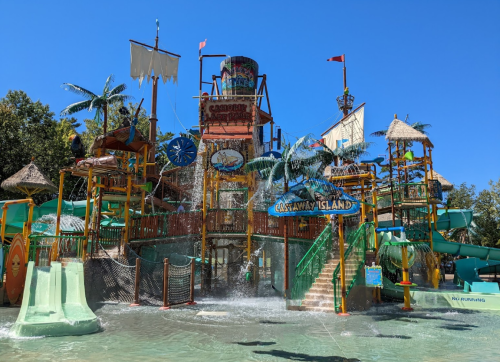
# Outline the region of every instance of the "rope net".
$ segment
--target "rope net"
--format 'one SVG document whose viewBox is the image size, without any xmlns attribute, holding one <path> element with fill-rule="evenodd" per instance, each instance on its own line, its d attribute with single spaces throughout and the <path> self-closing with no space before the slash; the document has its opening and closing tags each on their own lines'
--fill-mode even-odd
<svg viewBox="0 0 500 362">
<path fill-rule="evenodd" d="M 88 259 L 85 264 L 85 279 L 87 295 L 87 299 L 94 302 L 103 301 L 127 303 L 134 303 L 136 268 L 136 260 L 140 259 L 139 301 L 141 305 L 163 306 L 163 291 L 164 263 L 151 261 L 143 258 L 128 246 L 126 256 L 120 255 L 113 257 L 99 244 L 101 257 Z M 179 304 L 191 301 L 191 264 L 175 266 L 169 263 L 168 304 Z"/>
</svg>

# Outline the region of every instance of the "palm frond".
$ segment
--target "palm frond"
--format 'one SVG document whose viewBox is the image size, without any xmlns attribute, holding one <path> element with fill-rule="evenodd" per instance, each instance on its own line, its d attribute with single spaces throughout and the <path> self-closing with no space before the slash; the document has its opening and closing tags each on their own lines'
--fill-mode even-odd
<svg viewBox="0 0 500 362">
<path fill-rule="evenodd" d="M 386 135 L 388 131 L 388 129 L 384 130 L 381 130 L 371 133 L 370 136 L 378 137 L 382 137 L 386 136 Z"/>
<path fill-rule="evenodd" d="M 274 167 L 275 164 L 279 162 L 279 160 L 275 158 L 269 157 L 259 157 L 253 159 L 246 163 L 244 168 L 247 173 L 255 171 L 260 171 L 265 169 Z"/>
<path fill-rule="evenodd" d="M 373 143 L 369 142 L 361 142 L 354 144 L 344 148 L 337 148 L 335 151 L 336 156 L 341 157 L 339 158 L 353 160 L 362 156 L 365 156 L 369 154 L 366 150 Z"/>
<path fill-rule="evenodd" d="M 94 109 L 98 109 L 98 110 L 102 109 L 104 105 L 107 102 L 101 97 L 99 97 L 92 100 L 90 105 L 89 110 L 90 111 Z"/>
<path fill-rule="evenodd" d="M 114 82 L 114 76 L 112 73 L 107 79 L 105 83 L 103 91 L 103 95 L 105 95 L 109 92 L 109 88 L 111 83 Z"/>
<path fill-rule="evenodd" d="M 129 100 L 135 98 L 132 96 L 120 94 L 117 94 L 113 95 L 106 99 L 108 104 L 113 104 L 119 102 L 125 102 Z"/>
<path fill-rule="evenodd" d="M 286 163 L 282 161 L 280 161 L 280 162 L 274 165 L 270 171 L 268 177 L 266 184 L 266 188 L 271 188 L 274 182 L 282 178 L 285 174 Z"/>
<path fill-rule="evenodd" d="M 113 96 L 113 95 L 121 93 L 127 88 L 126 84 L 121 84 L 115 87 L 109 92 L 109 96 Z"/>
<path fill-rule="evenodd" d="M 89 109 L 90 106 L 92 101 L 90 100 L 84 100 L 86 101 L 82 101 L 71 104 L 61 111 L 60 115 L 62 116 L 69 115 L 73 114 L 85 109 Z"/>
<path fill-rule="evenodd" d="M 309 134 L 304 136 L 297 140 L 287 153 L 286 158 L 284 156 L 284 158 L 286 162 L 290 162 L 292 157 L 294 156 L 299 149 L 303 147 L 305 148 L 305 143 L 309 141 L 313 140 L 312 135 Z"/>
<path fill-rule="evenodd" d="M 63 83 L 64 89 L 71 92 L 75 93 L 87 99 L 92 99 L 96 97 L 97 97 L 97 95 L 90 91 L 80 86 L 68 83 Z"/>
<path fill-rule="evenodd" d="M 424 134 L 428 134 L 425 131 L 426 128 L 432 127 L 431 124 L 423 124 L 419 122 L 416 122 L 412 124 L 411 127 L 420 132 Z"/>
</svg>

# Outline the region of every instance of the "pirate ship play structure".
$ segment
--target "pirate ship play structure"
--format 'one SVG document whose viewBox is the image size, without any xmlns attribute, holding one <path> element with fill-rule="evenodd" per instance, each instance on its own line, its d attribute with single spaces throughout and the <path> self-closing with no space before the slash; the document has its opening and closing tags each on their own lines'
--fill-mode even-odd
<svg viewBox="0 0 500 362">
<path fill-rule="evenodd" d="M 36 208 L 29 193 L 53 187 L 40 175 L 41 186 L 30 180 L 18 183 L 28 194 L 28 199 L 3 202 L 2 230 L 2 252 L 7 256 L 5 289 L 11 304 L 22 303 L 21 312 L 12 332 L 18 335 L 54 335 L 90 333 L 98 329 L 97 321 L 85 298 L 155 305 L 167 309 L 176 304 L 194 304 L 195 283 L 203 294 L 230 294 L 237 291 L 246 295 L 275 292 L 286 297 L 288 309 L 343 312 L 368 307 L 384 295 L 404 300 L 404 309 L 411 310 L 411 300 L 425 304 L 427 296 L 456 307 L 475 308 L 474 300 L 488 300 L 480 305 L 497 308 L 498 287 L 479 279 L 480 271 L 494 267 L 492 260 L 500 260 L 499 250 L 454 243 L 445 240 L 439 231 L 470 226 L 472 211 L 441 208 L 443 186 L 452 186 L 433 170 L 431 142 L 428 137 L 395 117 L 386 134 L 389 148 L 389 159 L 358 160 L 364 149 L 364 104 L 354 108 L 354 99 L 347 88 L 344 56 L 330 59 L 344 62 L 344 94 L 336 99 L 344 117 L 324 132 L 320 142 L 304 136 L 294 145 L 282 145 L 281 130 L 275 127 L 265 74 L 260 75 L 258 63 L 244 56 L 202 55 L 200 46 L 200 79 L 198 96 L 199 120 L 195 140 L 183 137 L 171 141 L 166 152 L 174 168 L 160 170 L 155 160 L 157 87 L 159 78 L 176 80 L 179 56 L 159 49 L 157 36 L 155 47 L 131 41 L 131 74 L 133 78 L 151 78 L 153 85 L 149 138 L 142 136 L 134 120 L 97 138 L 91 148 L 92 157 L 80 161 L 74 166 L 61 170 L 58 199 Z M 459 291 L 440 292 L 438 261 L 433 253 L 447 253 L 487 259 L 472 277 L 468 265 L 457 269 L 457 277 L 474 297 L 464 298 Z M 69 203 L 62 199 L 65 175 L 78 176 L 87 183 L 85 200 Z M 203 62 L 216 57 L 224 58 L 220 65 L 220 74 L 211 76 L 211 82 L 203 82 Z M 413 182 L 412 170 L 423 171 L 423 180 Z M 54 228 L 47 227 L 46 215 L 53 215 Z M 381 166 L 388 168 L 388 177 L 381 178 Z M 211 86 L 210 92 L 204 92 L 204 85 Z M 419 287 L 409 279 L 418 279 Z"/>
</svg>

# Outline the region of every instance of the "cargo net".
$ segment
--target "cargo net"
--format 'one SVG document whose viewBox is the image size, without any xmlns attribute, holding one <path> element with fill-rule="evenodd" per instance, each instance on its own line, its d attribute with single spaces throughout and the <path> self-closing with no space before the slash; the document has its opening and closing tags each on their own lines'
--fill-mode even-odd
<svg viewBox="0 0 500 362">
<path fill-rule="evenodd" d="M 153 262 L 143 258 L 134 252 L 130 247 L 126 246 L 127 256 L 120 255 L 112 258 L 105 249 L 99 244 L 104 257 L 89 259 L 85 265 L 85 277 L 87 297 L 90 301 L 96 302 L 101 301 L 133 303 L 135 294 L 136 259 L 140 259 L 139 301 L 141 305 L 163 306 L 163 286 L 164 262 Z M 168 298 L 167 305 L 187 303 L 192 301 L 191 288 L 191 263 L 184 266 L 176 266 L 169 264 Z"/>
</svg>

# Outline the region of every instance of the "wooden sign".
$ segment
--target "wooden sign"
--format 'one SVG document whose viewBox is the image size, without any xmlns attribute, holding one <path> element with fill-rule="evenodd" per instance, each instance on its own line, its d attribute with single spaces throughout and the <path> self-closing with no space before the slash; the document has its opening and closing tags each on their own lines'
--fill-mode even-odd
<svg viewBox="0 0 500 362">
<path fill-rule="evenodd" d="M 244 158 L 242 154 L 235 150 L 231 149 L 222 149 L 212 154 L 211 159 L 211 163 L 214 168 L 219 171 L 226 172 L 231 172 L 236 170 L 242 167 L 244 163 Z"/>
<path fill-rule="evenodd" d="M 252 123 L 254 118 L 253 106 L 251 101 L 218 100 L 209 100 L 205 102 L 204 109 L 204 123 L 217 124 L 227 123 L 234 124 L 245 124 Z"/>
<path fill-rule="evenodd" d="M 13 305 L 17 303 L 23 291 L 26 276 L 25 255 L 25 242 L 21 234 L 16 234 L 11 244 L 6 264 L 6 290 L 10 303 Z"/>
</svg>

